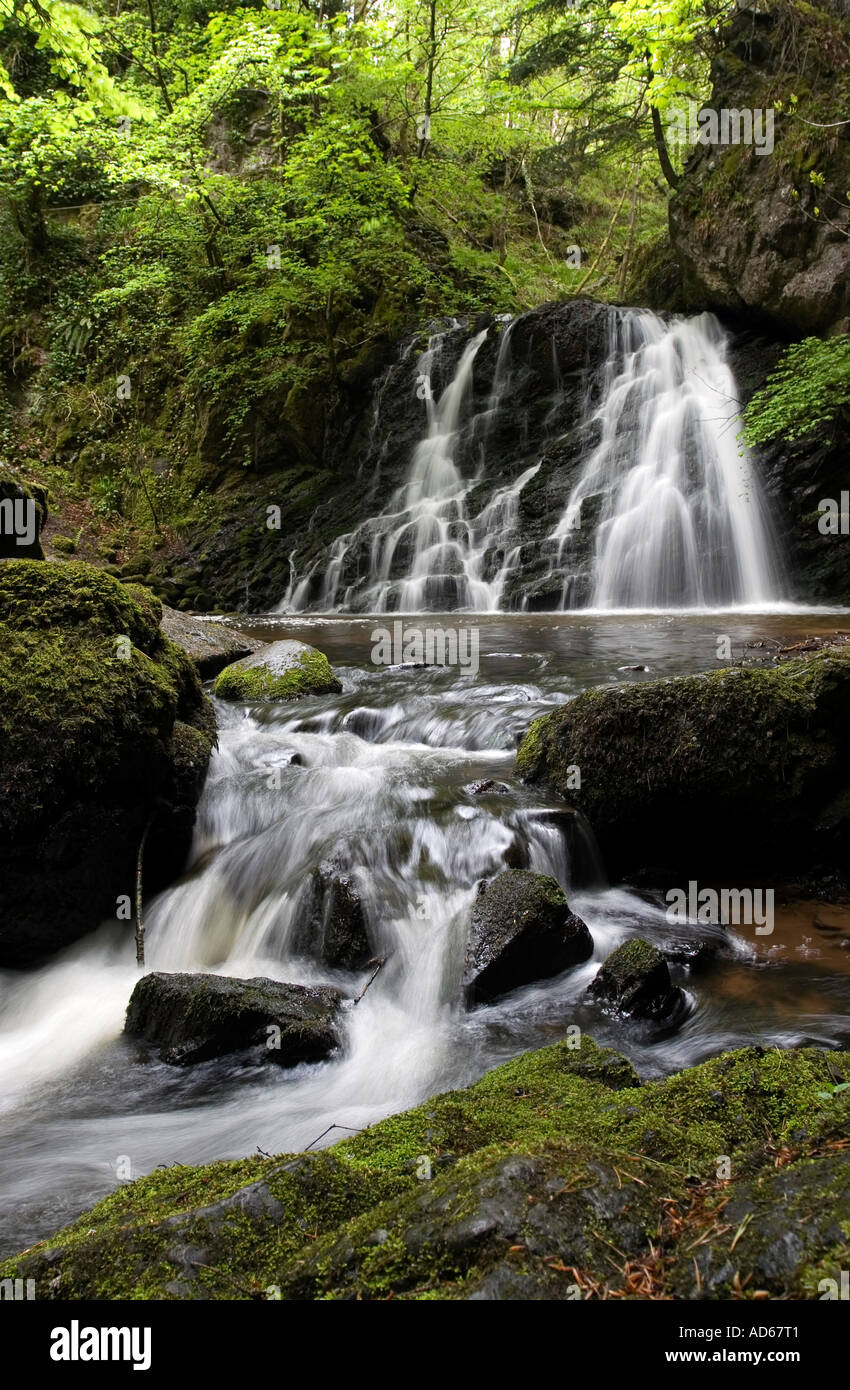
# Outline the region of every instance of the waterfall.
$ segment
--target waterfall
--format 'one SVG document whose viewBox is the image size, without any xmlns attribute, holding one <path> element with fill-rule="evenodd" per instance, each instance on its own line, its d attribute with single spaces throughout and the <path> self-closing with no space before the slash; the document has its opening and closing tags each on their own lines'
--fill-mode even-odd
<svg viewBox="0 0 850 1390">
<path fill-rule="evenodd" d="M 712 314 L 667 323 L 650 311 L 626 311 L 613 316 L 602 399 L 590 422 L 590 434 L 598 434 L 598 442 L 588 457 L 550 539 L 552 572 L 564 577 L 559 608 L 570 608 L 570 562 L 589 511 L 596 512 L 591 606 L 595 608 L 698 608 L 733 604 L 763 606 L 775 597 L 779 581 L 769 521 L 752 465 L 740 439 L 739 405 L 734 377 L 726 362 L 727 336 Z"/>
<path fill-rule="evenodd" d="M 408 405 L 423 411 L 423 428 L 403 478 L 382 509 L 339 537 L 300 576 L 294 556 L 281 612 L 499 612 L 504 608 L 636 610 L 771 606 L 783 594 L 782 568 L 756 471 L 741 441 L 740 402 L 728 360 L 729 336 L 713 315 L 666 319 L 648 310 L 608 310 L 605 348 L 580 371 L 563 371 L 555 332 L 543 349 L 531 333 L 522 338 L 525 357 L 513 361 L 518 319 L 477 332 L 458 350 L 459 324 L 433 335 L 418 359 L 407 346 L 400 361 L 410 379 Z M 370 439 L 374 497 L 385 460 L 381 415 L 385 378 L 377 390 Z M 526 508 L 526 488 L 536 478 L 533 503 Z M 434 380 L 447 382 L 437 395 Z"/>
<path fill-rule="evenodd" d="M 313 605 L 320 611 L 404 612 L 499 611 L 505 582 L 518 563 L 520 546 L 504 544 L 515 533 L 521 490 L 540 465 L 527 467 L 514 482 L 497 484 L 474 523 L 469 518 L 466 498 L 485 476 L 487 435 L 502 404 L 510 371 L 510 339 L 512 322 L 502 330 L 488 401 L 483 411 L 469 415 L 468 408 L 475 357 L 489 334 L 484 328 L 465 345 L 452 378 L 437 398 L 432 382 L 453 329 L 433 335 L 415 365 L 415 396 L 425 407 L 426 431 L 415 449 L 406 481 L 394 492 L 384 510 L 334 541 L 324 563 L 324 578 L 319 603 L 309 604 L 316 565 L 301 580 L 292 580 L 278 611 L 295 613 Z M 464 475 L 457 459 L 462 450 L 481 466 L 469 476 Z"/>
</svg>

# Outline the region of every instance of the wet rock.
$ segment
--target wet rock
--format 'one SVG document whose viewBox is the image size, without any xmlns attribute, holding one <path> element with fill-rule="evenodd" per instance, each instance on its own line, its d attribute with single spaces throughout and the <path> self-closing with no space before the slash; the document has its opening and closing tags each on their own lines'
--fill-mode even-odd
<svg viewBox="0 0 850 1390">
<path fill-rule="evenodd" d="M 221 623 L 205 620 L 195 615 L 180 612 L 163 605 L 162 630 L 192 661 L 202 679 L 210 679 L 233 662 L 260 651 L 267 644 L 234 632 Z"/>
<path fill-rule="evenodd" d="M 188 1065 L 231 1053 L 250 1050 L 255 1061 L 271 1061 L 283 1066 L 323 1060 L 339 1045 L 335 1024 L 343 994 L 330 986 L 309 987 L 275 982 L 264 977 L 244 980 L 205 974 L 171 974 L 156 972 L 144 976 L 134 988 L 127 1011 L 125 1034 L 156 1046 L 163 1061 L 176 1065 Z"/>
<path fill-rule="evenodd" d="M 212 692 L 219 698 L 237 701 L 291 701 L 310 695 L 341 692 L 342 685 L 332 670 L 326 656 L 317 649 L 297 641 L 284 640 L 266 645 L 260 652 L 227 666 L 216 679 Z"/>
<path fill-rule="evenodd" d="M 850 856 L 850 802 L 847 801 L 850 730 L 844 713 L 850 696 L 850 650 L 846 646 L 820 651 L 769 669 L 719 669 L 699 676 L 655 680 L 587 692 L 532 723 L 516 755 L 520 774 L 528 781 L 552 786 L 588 817 L 609 871 L 617 876 L 659 865 L 673 877 L 672 882 L 710 876 L 726 885 L 755 885 L 819 866 L 844 866 Z M 581 768 L 581 787 L 570 785 L 569 768 Z M 661 877 L 657 886 L 670 888 L 671 877 Z"/>
<path fill-rule="evenodd" d="M 685 997 L 681 989 L 672 985 L 668 964 L 659 951 L 641 938 L 634 938 L 624 943 L 608 956 L 589 987 L 590 996 L 629 1018 L 657 1021 L 670 1019 L 682 1011 L 685 1005 Z"/>
<path fill-rule="evenodd" d="M 366 913 L 355 875 L 343 869 L 334 860 L 326 860 L 314 871 L 308 890 L 308 905 L 304 920 L 293 943 L 297 951 L 316 956 L 332 969 L 355 970 L 363 968 L 374 955 L 369 939 Z"/>
<path fill-rule="evenodd" d="M 517 987 L 557 975 L 571 966 L 586 960 L 592 954 L 592 938 L 584 922 L 570 911 L 566 896 L 553 878 L 521 869 L 508 869 L 480 888 L 471 916 L 463 980 L 466 1001 L 471 1004 L 489 1001 Z"/>
<path fill-rule="evenodd" d="M 463 790 L 468 794 L 474 796 L 487 795 L 504 795 L 509 794 L 509 788 L 506 784 L 490 779 L 485 779 L 476 781 L 466 785 Z"/>
</svg>

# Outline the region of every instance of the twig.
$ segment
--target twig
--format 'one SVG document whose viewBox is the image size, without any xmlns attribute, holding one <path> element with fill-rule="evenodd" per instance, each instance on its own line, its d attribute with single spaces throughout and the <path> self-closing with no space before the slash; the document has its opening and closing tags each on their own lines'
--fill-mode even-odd
<svg viewBox="0 0 850 1390">
<path fill-rule="evenodd" d="M 354 1001 L 354 1005 L 358 1004 L 386 962 L 387 956 L 377 958 L 376 968 L 360 994 Z"/>
<path fill-rule="evenodd" d="M 310 1149 L 332 1130 L 336 1128 L 344 1129 L 353 1132 L 363 1132 L 362 1127 L 352 1127 L 334 1123 L 330 1125 L 318 1136 L 301 1151 L 306 1152 Z"/>
</svg>

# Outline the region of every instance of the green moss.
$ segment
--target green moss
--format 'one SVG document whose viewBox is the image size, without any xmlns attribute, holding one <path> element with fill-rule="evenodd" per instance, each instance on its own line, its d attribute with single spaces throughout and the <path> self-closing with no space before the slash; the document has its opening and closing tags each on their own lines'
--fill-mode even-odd
<svg viewBox="0 0 850 1390">
<path fill-rule="evenodd" d="M 637 683 L 586 692 L 533 723 L 518 749 L 517 766 L 523 778 L 547 782 L 587 815 L 613 868 L 646 867 L 648 853 L 662 854 L 669 865 L 697 868 L 696 857 L 724 841 L 726 850 L 749 845 L 755 861 L 755 838 L 761 835 L 767 856 L 775 831 L 777 848 L 797 836 L 800 847 L 814 830 L 823 806 L 845 786 L 849 739 L 843 712 L 850 689 L 850 649 L 835 647 L 772 669 L 723 669 L 701 675 Z M 571 770 L 580 768 L 580 786 Z"/>
<path fill-rule="evenodd" d="M 88 565 L 17 561 L 0 566 L 0 822 L 7 834 L 37 827 L 75 799 L 96 797 L 107 803 L 136 787 L 140 796 L 151 794 L 166 775 L 171 755 L 169 746 L 176 720 L 194 731 L 191 756 L 207 758 L 214 739 L 214 724 L 191 662 L 160 631 L 161 604 L 149 591 L 124 585 Z"/>
<path fill-rule="evenodd" d="M 281 671 L 262 664 L 261 658 L 249 658 L 226 667 L 217 677 L 212 692 L 219 698 L 236 701 L 290 701 L 309 695 L 340 692 L 342 685 L 334 675 L 326 656 L 316 649 L 310 648 L 294 656 L 289 669 Z"/>
<path fill-rule="evenodd" d="M 796 1184 L 797 1215 L 802 1222 L 813 1191 L 828 1202 L 825 1163 L 841 1144 L 850 1116 L 850 1093 L 838 1092 L 827 1102 L 818 1093 L 850 1074 L 850 1054 L 751 1048 L 729 1053 L 662 1081 L 640 1085 L 626 1060 L 584 1038 L 576 1050 L 564 1042 L 520 1057 L 488 1074 L 470 1088 L 437 1096 L 416 1109 L 381 1122 L 330 1150 L 289 1159 L 259 1157 L 192 1168 L 177 1166 L 120 1188 L 61 1234 L 0 1266 L 0 1277 L 36 1277 L 39 1296 L 119 1298 L 262 1298 L 273 1284 L 284 1298 L 465 1298 L 489 1278 L 499 1279 L 505 1297 L 564 1297 L 563 1286 L 580 1271 L 600 1287 L 617 1286 L 617 1270 L 629 1253 L 657 1267 L 683 1297 L 693 1252 L 679 1260 L 676 1230 L 696 1240 L 735 1193 L 761 1211 L 776 1173 L 776 1154 L 792 1159 L 788 1172 L 818 1161 L 818 1181 Z M 846 1231 L 834 1213 L 805 1244 L 804 1261 L 777 1276 L 774 1287 L 811 1298 L 814 1276 L 845 1257 Z M 732 1183 L 717 1182 L 716 1169 L 723 1154 L 732 1159 Z M 834 1202 L 846 1208 L 847 1184 L 834 1177 Z M 751 1269 L 764 1279 L 753 1242 Z M 612 1263 L 611 1250 L 628 1253 Z"/>
</svg>

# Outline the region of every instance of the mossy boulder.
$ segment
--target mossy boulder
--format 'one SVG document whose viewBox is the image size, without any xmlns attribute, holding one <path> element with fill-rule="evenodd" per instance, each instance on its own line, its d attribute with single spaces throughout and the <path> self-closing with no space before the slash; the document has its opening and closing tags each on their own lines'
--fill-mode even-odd
<svg viewBox="0 0 850 1390">
<path fill-rule="evenodd" d="M 570 911 L 566 897 L 555 879 L 522 869 L 509 869 L 480 886 L 471 915 L 466 951 L 463 984 L 467 1002 L 471 1004 L 486 1002 L 520 986 L 551 977 L 588 958 L 592 953 L 592 939 L 585 923 Z"/>
<path fill-rule="evenodd" d="M 101 571 L 80 563 L 51 564 L 29 560 L 0 565 L 0 964 L 20 967 L 70 942 L 116 914 L 119 895 L 133 901 L 137 850 L 145 827 L 153 814 L 145 855 L 145 890 L 154 892 L 181 871 L 190 843 L 196 805 L 215 738 L 214 716 L 190 661 L 161 634 L 159 601 L 146 590 L 123 585 Z"/>
<path fill-rule="evenodd" d="M 260 652 L 231 664 L 218 675 L 212 692 L 221 699 L 236 701 L 292 701 L 306 696 L 340 692 L 343 686 L 333 672 L 326 656 L 315 648 L 296 641 L 285 640 L 269 644 Z"/>
<path fill-rule="evenodd" d="M 464 1090 L 439 1095 L 326 1151 L 166 1168 L 119 1188 L 61 1233 L 0 1264 L 0 1278 L 34 1278 L 37 1298 L 368 1300 L 758 1297 L 817 1299 L 819 1280 L 847 1266 L 850 1193 L 844 1159 L 850 1092 L 836 1089 L 850 1077 L 850 1053 L 752 1048 L 731 1052 L 666 1079 L 641 1085 L 627 1060 L 584 1037 L 579 1047 L 565 1042 L 517 1057 Z"/>
<path fill-rule="evenodd" d="M 628 1018 L 658 1021 L 668 1020 L 682 1013 L 685 1006 L 685 998 L 682 989 L 673 986 L 667 961 L 657 949 L 640 938 L 633 938 L 617 947 L 606 959 L 589 988 L 591 997 Z"/>
<path fill-rule="evenodd" d="M 290 1066 L 323 1060 L 340 1044 L 334 1025 L 342 997 L 341 992 L 328 986 L 314 987 L 280 983 L 267 978 L 238 979 L 207 974 L 172 974 L 157 972 L 144 976 L 134 988 L 127 1011 L 124 1033 L 157 1047 L 161 1060 L 176 1065 L 188 1065 L 234 1052 L 249 1053 L 254 1061 Z"/>
<path fill-rule="evenodd" d="M 850 691 L 850 649 L 837 647 L 772 669 L 724 669 L 702 675 L 591 690 L 532 723 L 518 750 L 517 768 L 527 781 L 550 784 L 587 816 L 611 873 L 641 872 L 667 886 L 702 875 L 727 875 L 726 883 L 758 884 L 760 874 L 774 879 L 817 864 L 844 866 L 850 846 L 850 724 L 846 716 Z M 580 769 L 581 787 L 573 785 L 575 766 Z"/>
</svg>

